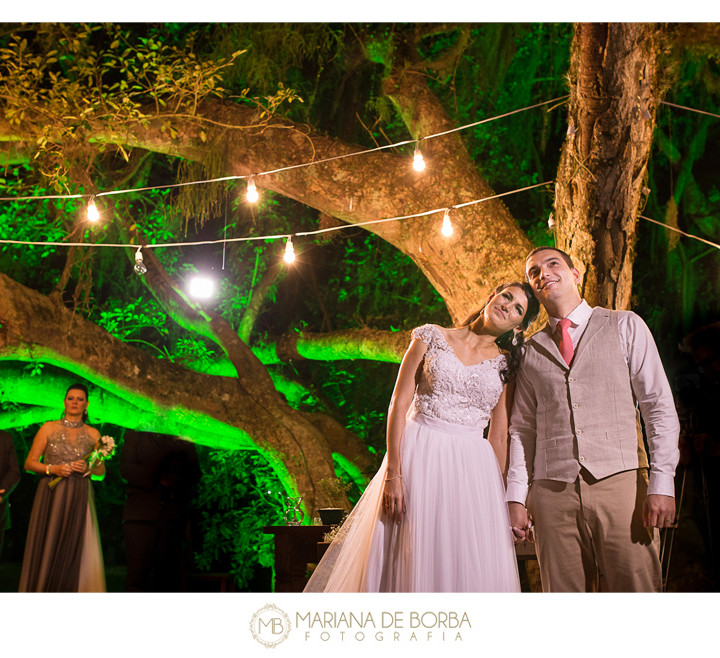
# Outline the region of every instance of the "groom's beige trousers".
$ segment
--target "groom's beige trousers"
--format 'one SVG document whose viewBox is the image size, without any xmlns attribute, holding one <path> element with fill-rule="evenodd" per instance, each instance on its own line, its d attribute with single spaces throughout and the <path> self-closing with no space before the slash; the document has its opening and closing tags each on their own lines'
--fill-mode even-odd
<svg viewBox="0 0 720 658">
<path fill-rule="evenodd" d="M 536 547 L 544 592 L 580 592 L 593 591 L 628 592 L 653 592 L 661 590 L 661 571 L 658 555 L 657 533 L 643 526 L 642 511 L 647 489 L 646 469 L 626 471 L 596 481 L 584 468 L 575 482 L 569 483 L 550 480 L 535 480 L 531 486 L 526 507 L 533 517 L 536 534 Z"/>
</svg>

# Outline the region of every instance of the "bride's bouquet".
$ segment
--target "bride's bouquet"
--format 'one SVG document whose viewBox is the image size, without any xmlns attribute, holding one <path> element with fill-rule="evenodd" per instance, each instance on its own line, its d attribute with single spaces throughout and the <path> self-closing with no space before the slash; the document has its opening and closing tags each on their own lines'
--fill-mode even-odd
<svg viewBox="0 0 720 658">
<path fill-rule="evenodd" d="M 116 449 L 116 441 L 110 436 L 104 435 L 99 438 L 98 446 L 92 451 L 82 458 L 88 461 L 87 470 L 83 473 L 83 477 L 87 477 L 91 474 L 92 470 L 98 463 L 106 460 L 112 457 Z M 49 482 L 49 486 L 52 490 L 64 477 L 59 476 Z"/>
</svg>

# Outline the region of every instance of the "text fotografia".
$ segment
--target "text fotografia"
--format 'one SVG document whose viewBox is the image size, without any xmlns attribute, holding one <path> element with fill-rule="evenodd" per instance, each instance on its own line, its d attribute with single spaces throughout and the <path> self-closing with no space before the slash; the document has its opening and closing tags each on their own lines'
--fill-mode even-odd
<svg viewBox="0 0 720 658">
<path fill-rule="evenodd" d="M 324 612 L 295 613 L 295 627 L 303 634 L 305 641 L 395 642 L 409 642 L 446 641 L 459 642 L 463 641 L 463 634 L 472 628 L 467 612 L 443 611 L 402 611 L 371 613 L 324 611 Z"/>
</svg>

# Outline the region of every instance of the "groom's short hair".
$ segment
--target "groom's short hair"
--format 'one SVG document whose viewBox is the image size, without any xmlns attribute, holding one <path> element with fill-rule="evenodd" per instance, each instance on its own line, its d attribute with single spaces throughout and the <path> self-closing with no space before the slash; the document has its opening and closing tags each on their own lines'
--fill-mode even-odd
<svg viewBox="0 0 720 658">
<path fill-rule="evenodd" d="M 534 249 L 527 255 L 526 260 L 526 264 L 528 259 L 537 253 L 543 251 L 547 250 L 551 250 L 557 252 L 565 262 L 571 269 L 575 269 L 575 266 L 571 258 L 567 253 L 562 250 L 555 247 L 549 246 L 541 246 Z M 527 278 L 527 271 L 526 273 L 526 280 Z"/>
</svg>

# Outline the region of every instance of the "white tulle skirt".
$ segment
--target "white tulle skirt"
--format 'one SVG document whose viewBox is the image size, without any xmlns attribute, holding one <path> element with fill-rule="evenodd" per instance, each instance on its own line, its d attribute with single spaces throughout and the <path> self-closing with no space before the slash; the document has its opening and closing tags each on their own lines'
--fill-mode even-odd
<svg viewBox="0 0 720 658">
<path fill-rule="evenodd" d="M 519 577 L 501 473 L 493 450 L 480 429 L 457 425 L 419 414 L 408 416 L 402 439 L 401 456 L 406 512 L 400 523 L 394 523 L 382 510 L 382 494 L 387 468 L 386 459 L 344 524 L 308 582 L 305 592 L 520 592 Z"/>
</svg>

